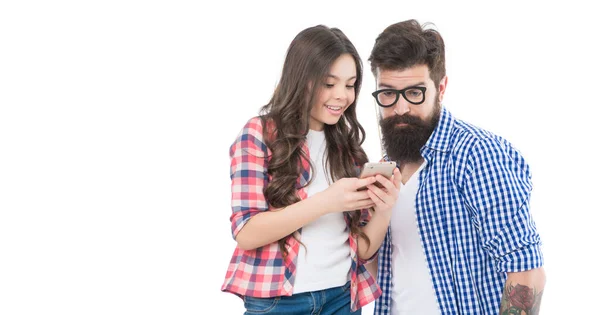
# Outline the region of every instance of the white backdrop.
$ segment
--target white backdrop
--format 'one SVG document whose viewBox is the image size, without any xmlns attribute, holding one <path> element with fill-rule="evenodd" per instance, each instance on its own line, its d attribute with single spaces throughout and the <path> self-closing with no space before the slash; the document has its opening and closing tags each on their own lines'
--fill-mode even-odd
<svg viewBox="0 0 600 315">
<path fill-rule="evenodd" d="M 235 243 L 230 236 L 228 148 L 244 122 L 268 101 L 277 82 L 287 45 L 300 30 L 318 24 L 339 27 L 354 42 L 364 62 L 365 75 L 357 113 L 368 135 L 364 147 L 372 161 L 380 158 L 374 105 L 369 93 L 375 89 L 367 60 L 375 38 L 387 25 L 410 18 L 435 23 L 446 41 L 449 84 L 444 104 L 457 116 L 495 132 L 512 141 L 531 164 L 534 179 L 533 214 L 543 239 L 548 281 L 543 299 L 542 314 L 589 313 L 597 303 L 595 285 L 599 280 L 592 256 L 597 247 L 597 179 L 600 173 L 594 153 L 598 140 L 598 28 L 592 8 L 576 0 L 558 4 L 504 1 L 492 4 L 413 1 L 363 2 L 341 1 L 324 3 L 303 1 L 287 4 L 248 1 L 201 4 L 196 1 L 98 1 L 8 2 L 0 3 L 0 314 L 242 314 L 242 300 L 219 290 Z M 372 304 L 362 313 L 371 314 Z"/>
</svg>

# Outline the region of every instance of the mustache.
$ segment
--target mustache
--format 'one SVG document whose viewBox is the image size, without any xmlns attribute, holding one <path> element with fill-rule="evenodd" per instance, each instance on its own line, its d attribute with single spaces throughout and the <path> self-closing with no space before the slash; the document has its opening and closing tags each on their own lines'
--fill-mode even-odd
<svg viewBox="0 0 600 315">
<path fill-rule="evenodd" d="M 392 128 L 396 125 L 401 123 L 411 125 L 423 127 L 426 127 L 426 125 L 420 118 L 412 116 L 406 114 L 401 116 L 397 115 L 391 116 L 381 120 L 381 124 L 380 122 L 382 128 Z"/>
</svg>

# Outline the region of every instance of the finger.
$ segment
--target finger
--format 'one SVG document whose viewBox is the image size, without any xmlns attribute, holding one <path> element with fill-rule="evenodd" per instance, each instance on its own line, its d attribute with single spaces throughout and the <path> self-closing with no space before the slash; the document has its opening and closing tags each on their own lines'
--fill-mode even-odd
<svg viewBox="0 0 600 315">
<path fill-rule="evenodd" d="M 377 196 L 373 191 L 369 190 L 368 191 L 369 195 L 370 195 L 371 199 L 374 203 L 376 207 L 377 206 L 380 207 L 385 205 L 384 201 Z"/>
<path fill-rule="evenodd" d="M 377 182 L 379 182 L 383 187 L 389 191 L 396 189 L 393 182 L 385 177 L 381 175 L 377 174 L 376 177 Z"/>
<path fill-rule="evenodd" d="M 369 191 L 379 198 L 379 199 L 384 200 L 384 199 L 387 195 L 387 192 L 373 184 L 367 186 L 368 190 Z M 393 189 L 393 186 L 392 187 Z"/>
<path fill-rule="evenodd" d="M 384 206 L 382 205 L 385 204 L 389 206 L 393 206 L 395 203 L 399 192 L 392 184 L 392 188 L 393 189 L 389 190 L 382 189 L 374 185 L 370 185 L 369 187 L 368 185 L 368 191 L 372 193 L 380 199 L 383 203 L 383 204 L 377 204 L 380 206 Z"/>
<path fill-rule="evenodd" d="M 357 189 L 366 186 L 375 182 L 376 180 L 374 176 L 370 176 L 365 178 L 359 179 L 355 182 L 355 188 Z"/>
<path fill-rule="evenodd" d="M 393 173 L 393 177 L 394 186 L 399 190 L 401 186 L 402 176 L 402 175 L 399 169 L 397 168 L 395 168 Z"/>
<path fill-rule="evenodd" d="M 374 202 L 369 198 L 369 199 L 359 201 L 354 204 L 352 208 L 354 208 L 351 210 L 358 210 L 363 209 L 370 208 L 375 206 Z"/>
<path fill-rule="evenodd" d="M 359 191 L 349 192 L 347 196 L 349 196 L 350 200 L 360 201 L 361 200 L 370 200 L 370 198 L 367 192 L 367 190 L 363 190 Z"/>
</svg>

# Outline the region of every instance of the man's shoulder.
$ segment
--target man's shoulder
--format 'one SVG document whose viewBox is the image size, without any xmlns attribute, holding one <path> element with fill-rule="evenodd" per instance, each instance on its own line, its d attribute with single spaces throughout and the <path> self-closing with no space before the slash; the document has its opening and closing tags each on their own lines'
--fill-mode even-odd
<svg viewBox="0 0 600 315">
<path fill-rule="evenodd" d="M 453 135 L 455 147 L 458 147 L 462 149 L 471 149 L 474 147 L 480 147 L 488 149 L 491 149 L 495 147 L 499 147 L 512 146 L 506 139 L 493 132 L 472 123 L 459 119 L 455 119 L 454 130 Z"/>
<path fill-rule="evenodd" d="M 464 161 L 473 159 L 483 161 L 487 163 L 498 160 L 506 161 L 510 160 L 515 161 L 519 161 L 519 163 L 526 163 L 522 154 L 510 141 L 499 135 L 493 132 L 463 120 L 456 119 L 454 125 L 452 146 L 451 153 L 457 161 Z"/>
</svg>

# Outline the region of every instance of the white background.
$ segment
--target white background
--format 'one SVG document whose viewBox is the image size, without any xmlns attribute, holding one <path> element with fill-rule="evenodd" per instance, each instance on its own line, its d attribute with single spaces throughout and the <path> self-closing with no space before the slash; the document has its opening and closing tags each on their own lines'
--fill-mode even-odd
<svg viewBox="0 0 600 315">
<path fill-rule="evenodd" d="M 452 3 L 418 1 L 362 2 L 340 1 L 333 3 L 298 1 L 289 4 L 231 1 L 203 5 L 198 1 L 6 1 L 0 4 L 0 314 L 242 314 L 242 300 L 219 290 L 235 244 L 230 235 L 230 190 L 228 149 L 242 125 L 268 101 L 277 82 L 286 48 L 301 29 L 318 24 L 341 28 L 358 49 L 364 63 L 365 75 L 357 112 L 368 135 L 364 147 L 372 161 L 380 158 L 374 104 L 369 94 L 375 89 L 367 60 L 375 38 L 387 25 L 406 19 L 434 22 L 446 41 L 449 84 L 444 104 L 457 116 L 499 134 L 513 142 L 531 164 L 535 188 L 532 202 L 533 214 L 543 239 L 548 281 L 543 299 L 542 314 L 591 313 L 597 304 L 597 261 L 591 258 L 596 252 L 599 166 L 597 160 L 599 59 L 597 14 L 584 1 L 542 2 Z M 370 314 L 371 304 L 362 313 Z"/>
</svg>

